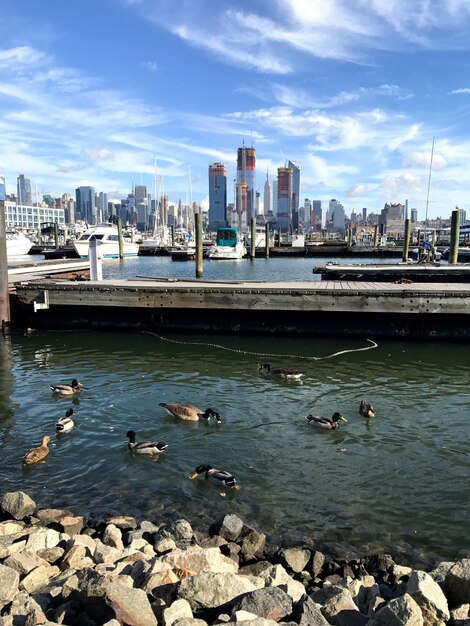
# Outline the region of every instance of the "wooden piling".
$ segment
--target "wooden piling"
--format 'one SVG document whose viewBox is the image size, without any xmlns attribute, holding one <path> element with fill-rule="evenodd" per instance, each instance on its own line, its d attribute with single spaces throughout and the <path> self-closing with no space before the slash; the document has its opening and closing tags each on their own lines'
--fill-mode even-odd
<svg viewBox="0 0 470 626">
<path fill-rule="evenodd" d="M 170 228 L 171 228 L 171 243 L 174 248 L 175 244 L 175 226 L 172 224 Z"/>
<path fill-rule="evenodd" d="M 409 250 L 410 238 L 411 226 L 410 221 L 411 220 L 407 219 L 405 221 L 404 236 L 403 253 L 402 258 L 402 262 L 405 263 L 408 261 Z"/>
<path fill-rule="evenodd" d="M 266 222 L 265 227 L 265 258 L 269 259 L 269 226 L 268 222 Z"/>
<path fill-rule="evenodd" d="M 122 219 L 118 217 L 117 224 L 118 231 L 119 249 L 119 258 L 122 259 L 124 258 L 124 246 L 122 228 Z"/>
<path fill-rule="evenodd" d="M 373 242 L 374 247 L 377 247 L 378 243 L 378 225 L 375 225 L 374 229 L 374 233 Z"/>
<path fill-rule="evenodd" d="M 347 243 L 348 247 L 350 247 L 352 246 L 353 236 L 352 230 L 353 229 L 349 228 L 347 234 Z"/>
<path fill-rule="evenodd" d="M 56 221 L 54 224 L 54 246 L 56 250 L 59 248 L 59 244 L 58 225 Z"/>
<path fill-rule="evenodd" d="M 460 212 L 457 206 L 456 209 L 452 211 L 451 222 L 451 237 L 449 255 L 449 264 L 457 264 L 460 233 Z"/>
<path fill-rule="evenodd" d="M 8 276 L 8 265 L 7 252 L 6 235 L 4 194 L 5 188 L 0 176 L 0 320 L 2 333 L 8 331 L 10 326 L 10 306 L 9 299 Z"/>
<path fill-rule="evenodd" d="M 255 259 L 256 241 L 256 220 L 253 216 L 250 223 L 251 229 L 250 250 L 250 259 L 253 260 Z"/>
<path fill-rule="evenodd" d="M 202 219 L 202 212 L 195 213 L 195 221 L 196 229 L 195 227 L 196 241 L 196 278 L 201 278 L 203 275 L 203 242 Z"/>
</svg>

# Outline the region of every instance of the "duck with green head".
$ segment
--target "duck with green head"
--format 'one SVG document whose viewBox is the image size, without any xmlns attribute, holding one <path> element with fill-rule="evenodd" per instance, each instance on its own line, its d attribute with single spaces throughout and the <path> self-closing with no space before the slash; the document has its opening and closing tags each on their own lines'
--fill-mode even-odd
<svg viewBox="0 0 470 626">
<path fill-rule="evenodd" d="M 347 419 L 338 412 L 335 412 L 330 420 L 329 418 L 318 416 L 308 415 L 306 418 L 309 424 L 317 428 L 325 429 L 330 430 L 334 430 L 339 428 L 339 421 L 347 422 Z"/>
<path fill-rule="evenodd" d="M 198 476 L 204 474 L 205 479 L 210 483 L 219 487 L 227 487 L 236 490 L 240 490 L 241 487 L 238 485 L 234 476 L 228 472 L 223 470 L 219 470 L 207 464 L 203 464 L 198 466 L 195 470 L 189 477 L 192 480 Z"/>
</svg>

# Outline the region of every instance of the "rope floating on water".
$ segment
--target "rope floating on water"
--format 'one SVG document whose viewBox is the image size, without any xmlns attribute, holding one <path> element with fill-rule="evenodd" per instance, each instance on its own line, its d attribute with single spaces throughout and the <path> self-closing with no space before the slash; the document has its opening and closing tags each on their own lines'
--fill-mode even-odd
<svg viewBox="0 0 470 626">
<path fill-rule="evenodd" d="M 378 344 L 374 341 L 370 339 L 365 340 L 373 345 L 358 348 L 342 350 L 325 356 L 305 356 L 289 354 L 261 353 L 232 348 L 218 344 L 201 342 L 187 341 L 182 341 L 165 337 L 146 330 L 146 334 L 152 335 L 165 342 L 181 345 L 187 345 L 209 347 L 227 351 L 235 353 L 253 356 L 278 358 L 299 359 L 311 361 L 327 360 L 347 353 L 366 351 L 377 348 Z"/>
</svg>

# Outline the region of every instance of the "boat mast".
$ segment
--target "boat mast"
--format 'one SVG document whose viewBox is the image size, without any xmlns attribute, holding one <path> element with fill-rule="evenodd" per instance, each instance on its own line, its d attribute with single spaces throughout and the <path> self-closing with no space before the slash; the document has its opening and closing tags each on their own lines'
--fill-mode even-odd
<svg viewBox="0 0 470 626">
<path fill-rule="evenodd" d="M 191 170 L 190 165 L 188 165 L 189 181 L 189 212 L 190 222 L 192 226 L 192 229 L 194 232 L 195 228 L 195 223 L 193 207 L 192 196 L 192 189 Z"/>
<path fill-rule="evenodd" d="M 157 176 L 157 158 L 155 155 L 154 160 L 154 178 L 153 182 L 154 204 L 154 218 L 153 231 L 152 235 L 155 239 L 158 231 L 158 199 Z"/>
<path fill-rule="evenodd" d="M 423 239 L 423 242 L 427 240 L 428 213 L 429 197 L 431 180 L 432 168 L 434 148 L 435 141 L 435 137 L 433 137 L 431 155 L 430 161 L 428 181 L 427 192 L 426 206 L 425 215 L 425 227 Z M 418 244 L 419 246 L 419 241 Z"/>
</svg>

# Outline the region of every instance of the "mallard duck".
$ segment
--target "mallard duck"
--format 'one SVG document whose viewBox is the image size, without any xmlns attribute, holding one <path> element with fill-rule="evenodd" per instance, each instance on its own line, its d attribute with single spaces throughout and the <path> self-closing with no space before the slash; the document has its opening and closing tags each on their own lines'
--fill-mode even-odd
<svg viewBox="0 0 470 626">
<path fill-rule="evenodd" d="M 55 428 L 58 433 L 69 431 L 73 429 L 75 425 L 74 421 L 73 421 L 72 417 L 75 413 L 71 408 L 66 411 L 65 416 L 57 421 Z"/>
<path fill-rule="evenodd" d="M 47 445 L 51 440 L 49 436 L 43 436 L 41 446 L 31 449 L 24 455 L 23 459 L 23 463 L 28 465 L 36 463 L 44 459 L 49 454 L 49 450 Z"/>
<path fill-rule="evenodd" d="M 164 451 L 169 445 L 162 442 L 150 441 L 141 442 L 135 443 L 136 432 L 130 429 L 125 436 L 129 439 L 128 447 L 134 452 L 138 454 L 156 455 Z"/>
<path fill-rule="evenodd" d="M 215 417 L 217 423 L 223 423 L 219 413 L 210 408 L 208 408 L 204 411 L 194 406 L 187 403 L 173 403 L 159 403 L 165 409 L 168 414 L 183 420 L 190 421 L 206 420 L 209 421 L 211 417 Z"/>
<path fill-rule="evenodd" d="M 271 368 L 270 364 L 266 363 L 259 365 L 258 371 L 269 376 L 274 377 L 280 378 L 284 380 L 298 380 L 306 374 L 298 370 L 290 368 Z"/>
<path fill-rule="evenodd" d="M 308 420 L 309 424 L 315 427 L 332 430 L 339 428 L 339 422 L 342 421 L 347 422 L 347 419 L 338 412 L 335 412 L 330 420 L 327 418 L 318 416 L 308 415 L 306 419 Z"/>
<path fill-rule="evenodd" d="M 204 473 L 205 475 L 205 479 L 211 483 L 221 487 L 228 487 L 239 491 L 241 487 L 236 482 L 235 477 L 228 472 L 211 467 L 213 466 L 203 464 L 198 466 L 195 470 L 189 477 L 191 480 Z"/>
<path fill-rule="evenodd" d="M 373 407 L 369 403 L 364 400 L 362 400 L 360 404 L 359 410 L 360 414 L 364 416 L 365 417 L 371 418 L 375 416 L 375 413 Z"/>
<path fill-rule="evenodd" d="M 50 385 L 50 387 L 55 394 L 62 396 L 67 396 L 71 395 L 78 394 L 83 386 L 77 379 L 72 379 L 71 385 L 61 384 L 54 385 Z"/>
</svg>

